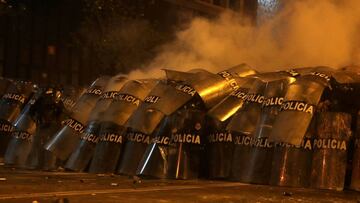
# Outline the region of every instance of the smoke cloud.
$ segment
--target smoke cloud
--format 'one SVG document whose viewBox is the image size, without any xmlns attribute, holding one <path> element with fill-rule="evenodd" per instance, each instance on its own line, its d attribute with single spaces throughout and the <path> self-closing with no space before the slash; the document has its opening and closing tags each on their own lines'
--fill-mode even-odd
<svg viewBox="0 0 360 203">
<path fill-rule="evenodd" d="M 271 18 L 267 18 L 255 25 L 249 23 L 241 16 L 232 12 L 226 12 L 214 20 L 202 18 L 195 18 L 186 29 L 177 32 L 176 40 L 162 47 L 158 55 L 142 70 L 137 70 L 130 73 L 130 77 L 141 77 L 161 74 L 160 68 L 171 68 L 184 71 L 195 68 L 204 68 L 213 72 L 242 63 L 246 63 L 260 71 L 278 70 L 295 67 L 324 65 L 336 68 L 351 64 L 360 64 L 360 0 L 298 0 L 296 1 L 285 1 L 279 10 Z M 261 10 L 258 14 L 260 20 Z"/>
</svg>

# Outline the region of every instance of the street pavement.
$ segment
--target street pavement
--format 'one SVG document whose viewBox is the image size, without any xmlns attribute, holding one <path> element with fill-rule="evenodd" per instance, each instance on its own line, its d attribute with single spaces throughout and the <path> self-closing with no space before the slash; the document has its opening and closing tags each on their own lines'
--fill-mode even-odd
<svg viewBox="0 0 360 203">
<path fill-rule="evenodd" d="M 164 203 L 171 202 L 184 202 L 188 203 L 193 202 L 201 203 L 206 202 L 216 203 L 249 202 L 351 202 L 360 203 L 360 192 L 346 191 L 340 192 L 324 190 L 306 189 L 278 187 L 259 185 L 252 185 L 234 182 L 202 180 L 157 180 L 139 179 L 125 176 L 66 172 L 46 172 L 14 169 L 0 166 L 0 202 L 23 202 L 38 203 L 49 202 L 53 203 L 96 202 L 130 202 L 135 203 L 158 202 Z"/>
</svg>

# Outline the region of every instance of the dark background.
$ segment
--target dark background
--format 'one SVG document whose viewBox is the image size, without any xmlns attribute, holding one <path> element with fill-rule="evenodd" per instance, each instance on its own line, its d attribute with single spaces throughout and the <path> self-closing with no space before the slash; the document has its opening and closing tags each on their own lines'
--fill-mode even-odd
<svg viewBox="0 0 360 203">
<path fill-rule="evenodd" d="M 54 83 L 78 85 L 85 85 L 102 74 L 114 74 L 119 72 L 126 73 L 135 68 L 140 68 L 156 54 L 157 47 L 173 39 L 175 31 L 185 27 L 188 22 L 195 16 L 201 16 L 213 18 L 226 9 L 246 15 L 255 21 L 257 9 L 257 0 L 252 0 L 0 0 L 0 75 L 4 77 L 29 80 L 39 83 Z"/>
</svg>

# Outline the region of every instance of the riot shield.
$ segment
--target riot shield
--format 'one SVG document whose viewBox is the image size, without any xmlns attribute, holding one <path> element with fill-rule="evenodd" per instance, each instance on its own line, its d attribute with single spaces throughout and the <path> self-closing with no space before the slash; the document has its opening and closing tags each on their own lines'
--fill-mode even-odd
<svg viewBox="0 0 360 203">
<path fill-rule="evenodd" d="M 259 121 L 261 113 L 261 109 L 264 98 L 265 83 L 260 80 L 256 80 L 246 96 L 246 103 L 231 119 L 227 126 L 227 130 L 232 133 L 234 141 L 234 147 L 232 159 L 232 163 L 230 179 L 243 182 L 250 182 L 247 173 L 251 172 L 245 167 L 252 167 L 247 164 L 245 165 L 243 164 L 249 162 L 248 158 L 251 156 L 253 147 L 255 147 L 255 143 L 256 139 L 252 137 L 256 130 L 256 126 Z M 266 148 L 269 143 L 259 143 L 265 146 Z M 244 140 L 251 140 L 251 142 L 244 142 Z"/>
<path fill-rule="evenodd" d="M 288 84 L 292 82 L 294 78 L 285 76 L 283 79 L 267 82 L 264 91 L 264 100 L 261 107 L 261 113 L 255 125 L 256 129 L 248 134 L 252 138 L 245 138 L 246 132 L 241 132 L 243 136 L 237 136 L 240 144 L 242 140 L 250 140 L 250 144 L 246 145 L 245 142 L 242 144 L 236 145 L 235 149 L 233 165 L 240 170 L 232 171 L 232 177 L 242 182 L 246 182 L 258 184 L 268 184 L 270 176 L 271 170 L 273 151 L 274 143 L 269 142 L 268 138 L 272 130 L 272 126 L 279 111 L 285 94 L 287 90 Z M 246 163 L 248 164 L 241 164 Z"/>
<path fill-rule="evenodd" d="M 313 139 L 315 132 L 315 124 L 316 122 L 314 118 L 309 126 L 305 135 L 300 145 L 292 145 L 284 142 L 275 144 L 273 155 L 270 182 L 271 185 L 274 185 L 290 187 L 309 187 L 310 183 L 313 146 Z"/>
<path fill-rule="evenodd" d="M 244 83 L 240 85 L 238 89 L 234 91 L 220 102 L 210 109 L 207 114 L 211 117 L 222 122 L 226 121 L 227 120 L 231 117 L 240 109 L 244 106 L 246 97 L 249 90 L 253 84 L 255 79 L 253 78 L 244 78 Z"/>
<path fill-rule="evenodd" d="M 87 118 L 86 126 L 83 133 L 81 133 L 79 142 L 67 161 L 65 167 L 66 169 L 74 171 L 83 171 L 89 164 L 95 149 L 96 144 L 99 139 L 99 134 L 102 120 L 105 112 L 109 107 L 111 103 L 114 99 L 119 93 L 119 91 L 127 80 L 127 78 L 120 74 L 115 76 L 111 78 L 105 87 L 100 97 L 96 103 L 95 107 L 92 109 L 88 119 Z"/>
<path fill-rule="evenodd" d="M 207 126 L 206 133 L 207 140 L 206 145 L 206 153 L 207 157 L 206 158 L 208 173 L 209 178 L 214 179 L 224 179 L 229 178 L 231 171 L 232 158 L 233 154 L 234 147 L 233 140 L 233 134 L 225 129 L 228 124 L 229 119 L 223 122 L 220 121 L 211 117 L 207 119 L 206 126 Z"/>
<path fill-rule="evenodd" d="M 292 83 L 289 87 L 280 110 L 281 110 L 275 121 L 272 132 L 270 136 L 270 141 L 283 142 L 296 145 L 300 145 L 309 126 L 315 112 L 316 108 L 320 101 L 325 90 L 329 90 L 331 77 L 329 74 L 314 72 L 313 73 L 299 77 L 296 82 Z"/>
<path fill-rule="evenodd" d="M 198 178 L 203 165 L 202 161 L 204 160 L 204 137 L 203 130 L 205 114 L 204 107 L 199 97 L 195 97 L 184 106 L 169 116 L 164 118 L 155 134 L 151 144 L 147 148 L 137 170 L 137 175 L 149 177 L 161 178 L 184 179 L 191 179 Z"/>
<path fill-rule="evenodd" d="M 139 163 L 137 168 L 136 175 L 143 177 L 150 178 L 169 178 L 168 173 L 169 164 L 168 161 L 169 147 L 171 136 L 171 127 L 174 122 L 174 115 L 169 115 L 171 116 L 166 116 L 160 124 L 159 128 L 155 132 L 152 139 L 150 144 L 147 147 Z"/>
<path fill-rule="evenodd" d="M 281 106 L 279 115 L 277 116 L 269 138 L 272 141 L 278 142 L 275 147 L 273 158 L 272 172 L 270 180 L 270 184 L 283 186 L 298 187 L 308 187 L 310 184 L 310 177 L 313 148 L 313 138 L 315 134 L 315 121 L 314 117 L 317 107 L 326 104 L 326 102 L 320 103 L 326 93 L 330 92 L 332 79 L 331 76 L 333 72 L 325 67 L 318 67 L 308 74 L 302 75 L 295 82 L 290 85 L 284 98 L 284 102 Z"/>
<path fill-rule="evenodd" d="M 152 144 L 148 147 L 138 168 L 137 174 L 139 175 L 156 177 L 161 178 L 167 177 L 174 178 L 194 178 L 200 176 L 198 171 L 192 175 L 186 174 L 189 169 L 183 166 L 191 161 L 194 168 L 199 162 L 185 159 L 181 156 L 190 153 L 188 148 L 192 143 L 184 143 L 184 145 L 176 143 L 170 142 L 174 135 L 169 129 L 172 129 L 179 124 L 175 123 L 181 121 L 179 115 L 187 116 L 191 113 L 180 113 L 182 108 L 181 105 L 171 105 L 171 111 L 164 109 L 164 105 L 158 103 L 156 107 L 154 104 L 153 108 L 166 112 L 168 116 L 162 122 L 160 129 L 156 134 Z M 190 98 L 196 100 L 193 96 L 198 95 L 198 102 L 206 104 L 208 108 L 210 108 L 232 91 L 238 88 L 239 83 L 245 82 L 240 77 L 246 76 L 255 73 L 254 71 L 244 64 L 229 69 L 216 74 L 212 74 L 208 72 L 200 71 L 189 74 L 188 73 L 176 77 L 184 82 L 173 85 L 176 90 L 188 94 L 188 96 L 183 95 L 182 106 L 186 102 L 190 102 Z M 174 153 L 180 155 L 178 161 L 184 161 L 178 164 L 177 168 L 173 165 L 176 164 L 170 161 L 174 159 Z M 199 151 L 194 153 L 194 159 L 204 155 L 203 146 L 201 146 Z M 189 131 L 191 127 L 180 126 L 183 131 Z M 174 166 L 180 173 L 176 174 L 173 170 Z M 174 102 L 168 102 L 172 104 L 181 99 L 174 99 Z M 201 145 L 205 142 L 204 137 L 202 139 Z M 173 113 L 175 109 L 179 109 L 177 113 Z M 186 150 L 182 150 L 183 145 Z M 200 147 L 196 146 L 194 149 Z M 173 90 L 169 92 L 174 92 Z"/>
<path fill-rule="evenodd" d="M 40 88 L 31 98 L 24 108 L 20 115 L 14 123 L 15 129 L 12 134 L 12 137 L 5 155 L 5 164 L 18 167 L 26 167 L 26 164 L 39 157 L 41 147 L 40 140 L 37 136 L 35 139 L 36 132 L 39 130 L 39 125 L 43 123 L 50 118 L 55 117 L 59 110 L 52 105 L 60 101 L 60 92 L 52 88 Z"/>
<path fill-rule="evenodd" d="M 71 114 L 69 118 L 63 121 L 64 127 L 57 132 L 45 145 L 45 149 L 50 151 L 61 160 L 66 160 L 74 150 L 80 138 L 80 135 L 85 129 L 84 125 L 102 92 L 110 77 L 101 77 L 94 81 L 86 91 L 79 99 L 76 103 Z"/>
<path fill-rule="evenodd" d="M 121 174 L 131 175 L 135 175 L 139 163 L 147 147 L 150 143 L 152 138 L 152 133 L 157 130 L 159 124 L 165 116 L 165 113 L 159 110 L 152 108 L 157 102 L 164 102 L 165 98 L 171 98 L 169 94 L 171 91 L 175 98 L 180 98 L 181 96 L 177 95 L 177 92 L 170 85 L 166 85 L 167 81 L 159 81 L 156 85 L 145 98 L 143 102 L 139 106 L 130 117 L 126 124 L 127 130 L 125 135 L 126 137 L 126 142 L 120 160 L 119 160 L 117 172 Z M 165 110 L 172 110 L 172 108 L 165 108 L 173 104 L 169 103 L 164 103 Z M 175 105 L 179 105 L 185 98 L 183 97 L 181 101 L 174 104 Z"/>
<path fill-rule="evenodd" d="M 110 173 L 115 172 L 116 166 L 122 151 L 123 145 L 125 142 L 126 122 L 134 111 L 137 109 L 146 96 L 154 86 L 157 80 L 141 80 L 137 81 L 133 80 L 126 83 L 119 92 L 119 95 L 114 100 L 104 114 L 99 135 L 99 141 L 96 146 L 93 158 L 90 166 L 89 171 L 95 173 Z"/>
<path fill-rule="evenodd" d="M 352 135 L 351 130 L 351 115 L 346 113 L 336 112 L 321 112 L 317 119 L 317 130 L 313 145 L 313 155 L 311 175 L 311 187 L 322 189 L 343 190 L 345 181 L 345 177 L 347 162 L 347 154 L 349 146 L 349 141 Z"/>
<path fill-rule="evenodd" d="M 35 158 L 34 162 L 28 164 L 28 167 L 33 168 L 37 167 L 43 170 L 49 171 L 56 170 L 62 163 L 52 152 L 44 149 L 44 145 L 49 141 L 56 132 L 62 128 L 62 121 L 66 120 L 71 113 L 73 108 L 74 108 L 77 101 L 84 93 L 86 89 L 85 88 L 68 86 L 62 89 L 61 94 L 59 105 L 60 105 L 59 113 L 51 118 L 46 119 L 46 121 L 39 126 L 38 135 L 34 138 L 39 137 L 40 139 L 41 147 L 40 152 L 40 156 L 37 161 Z"/>
<path fill-rule="evenodd" d="M 0 101 L 0 157 L 3 157 L 6 150 L 9 142 L 11 138 L 11 133 L 13 129 L 13 125 L 12 124 L 19 115 L 22 109 L 26 104 L 33 93 L 34 89 L 34 85 L 30 82 L 18 81 L 13 81 L 8 87 L 5 94 L 2 97 Z"/>
<path fill-rule="evenodd" d="M 233 151 L 234 146 L 233 141 L 233 137 L 230 131 L 226 130 L 226 127 L 234 114 L 240 109 L 244 106 L 246 96 L 249 90 L 254 82 L 254 78 L 247 78 L 246 82 L 239 86 L 239 88 L 233 92 L 218 104 L 208 111 L 209 117 L 206 124 L 207 128 L 206 132 L 207 138 L 206 149 L 208 169 L 208 174 L 210 178 L 218 179 L 219 178 L 221 179 L 228 178 L 230 174 Z"/>
<path fill-rule="evenodd" d="M 184 106 L 188 102 L 192 100 L 196 95 L 200 96 L 199 102 L 200 101 L 205 104 L 207 108 L 210 108 L 219 101 L 225 97 L 234 90 L 238 88 L 238 81 L 241 80 L 240 76 L 247 75 L 255 72 L 245 65 L 240 65 L 242 66 L 232 68 L 222 72 L 215 74 L 203 71 L 196 72 L 192 74 L 184 74 L 178 77 L 185 81 L 176 81 L 168 80 L 166 84 L 161 84 L 149 94 L 150 98 L 156 101 L 148 105 L 149 106 L 143 109 L 146 111 L 155 112 L 159 115 L 164 114 L 158 117 L 157 121 L 152 124 L 150 129 L 145 127 L 152 123 L 152 122 L 143 122 L 144 115 L 137 118 L 141 121 L 136 124 L 142 125 L 138 127 L 129 126 L 132 128 L 137 130 L 137 131 L 149 134 L 152 133 L 152 137 L 154 137 L 154 131 L 156 126 L 159 131 L 159 122 L 166 122 L 162 120 L 165 116 L 169 116 Z M 172 151 L 178 154 L 177 150 L 180 145 L 175 143 Z M 180 176 L 172 175 L 169 176 L 176 178 L 182 178 L 182 175 L 178 174 Z M 146 154 L 144 159 L 142 160 L 153 159 Z M 140 169 L 144 167 L 142 162 L 138 168 Z M 135 118 L 136 112 L 130 119 Z M 126 154 L 127 147 L 126 145 L 124 154 Z M 184 174 L 183 178 L 189 177 Z M 123 171 L 121 166 L 119 172 Z M 164 96 L 157 96 L 162 94 Z M 188 115 L 184 113 L 181 115 Z M 162 134 L 160 131 L 158 135 Z M 169 151 L 171 147 L 169 144 Z M 123 159 L 121 163 L 125 162 Z M 144 152 L 145 148 L 141 151 Z M 172 78 L 176 78 L 173 75 Z"/>
<path fill-rule="evenodd" d="M 255 74 L 255 71 L 245 64 L 243 64 L 221 71 L 216 74 L 211 74 L 195 73 L 193 78 L 186 81 L 190 86 L 194 88 L 201 98 L 207 109 L 210 109 L 217 104 L 232 92 L 237 89 L 238 89 L 240 84 L 244 83 L 243 77 Z"/>
</svg>

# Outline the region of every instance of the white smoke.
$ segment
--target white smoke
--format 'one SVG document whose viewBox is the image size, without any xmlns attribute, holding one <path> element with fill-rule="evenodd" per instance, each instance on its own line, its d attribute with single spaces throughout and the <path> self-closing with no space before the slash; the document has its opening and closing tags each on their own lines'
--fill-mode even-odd
<svg viewBox="0 0 360 203">
<path fill-rule="evenodd" d="M 294 0 L 288 2 L 272 17 L 261 21 L 255 26 L 248 23 L 239 15 L 232 12 L 224 12 L 218 19 L 212 20 L 201 18 L 195 18 L 190 24 L 187 29 L 179 31 L 176 36 L 176 40 L 162 47 L 161 51 L 145 69 L 135 71 L 130 73 L 130 78 L 147 77 L 161 74 L 160 68 L 172 68 L 178 70 L 187 70 L 195 68 L 202 68 L 212 71 L 216 71 L 245 62 L 257 70 L 263 71 L 278 70 L 291 67 L 298 67 L 324 65 L 336 68 L 351 64 L 359 64 L 360 60 L 360 0 Z"/>
</svg>

